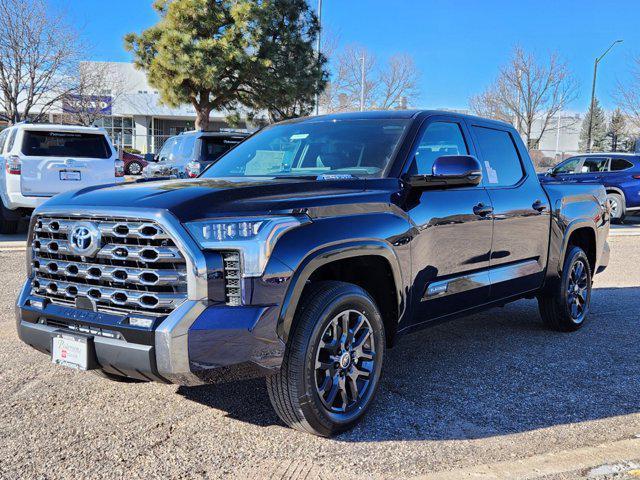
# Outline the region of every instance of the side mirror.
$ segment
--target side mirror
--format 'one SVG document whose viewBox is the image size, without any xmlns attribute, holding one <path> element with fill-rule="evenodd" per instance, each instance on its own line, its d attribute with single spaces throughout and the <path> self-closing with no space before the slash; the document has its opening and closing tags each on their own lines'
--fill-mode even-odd
<svg viewBox="0 0 640 480">
<path fill-rule="evenodd" d="M 438 156 L 433 165 L 431 175 L 413 175 L 408 179 L 408 183 L 413 187 L 419 188 L 440 187 L 471 186 L 476 186 L 482 181 L 482 171 L 480 163 L 475 157 L 467 155 Z"/>
<path fill-rule="evenodd" d="M 548 176 L 554 176 L 554 170 L 551 166 L 551 168 L 548 168 L 545 173 Z"/>
</svg>

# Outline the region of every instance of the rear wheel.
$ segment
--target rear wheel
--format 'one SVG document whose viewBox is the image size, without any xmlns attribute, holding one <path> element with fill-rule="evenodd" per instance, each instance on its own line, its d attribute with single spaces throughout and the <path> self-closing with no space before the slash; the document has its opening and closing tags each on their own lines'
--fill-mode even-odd
<svg viewBox="0 0 640 480">
<path fill-rule="evenodd" d="M 623 196 L 617 193 L 607 193 L 607 199 L 610 205 L 611 217 L 612 221 L 618 223 L 623 221 L 626 213 L 626 205 L 625 200 Z"/>
<path fill-rule="evenodd" d="M 574 331 L 582 327 L 589 311 L 592 283 L 592 274 L 588 258 L 583 250 L 576 246 L 571 246 L 565 259 L 561 281 L 556 288 L 538 296 L 539 310 L 544 323 L 549 328 L 560 331 Z"/>
<path fill-rule="evenodd" d="M 131 161 L 126 167 L 126 174 L 129 175 L 140 175 L 143 169 L 143 167 L 141 163 L 136 161 Z"/>
<path fill-rule="evenodd" d="M 298 430 L 322 436 L 329 436 L 353 427 L 363 416 L 373 400 L 381 374 L 385 345 L 384 326 L 376 305 L 369 295 L 360 287 L 347 283 L 331 281 L 314 284 L 301 302 L 295 320 L 295 325 L 288 342 L 280 372 L 267 378 L 267 387 L 271 401 L 278 415 L 287 425 Z"/>
<path fill-rule="evenodd" d="M 15 216 L 3 205 L 5 204 L 0 204 L 0 234 L 14 234 L 17 232 L 18 224 L 18 220 L 15 220 Z"/>
</svg>

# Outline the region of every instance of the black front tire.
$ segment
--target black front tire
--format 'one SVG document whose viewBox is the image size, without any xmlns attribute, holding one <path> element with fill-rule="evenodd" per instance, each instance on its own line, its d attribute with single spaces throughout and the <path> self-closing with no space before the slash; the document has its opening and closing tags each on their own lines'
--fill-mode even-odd
<svg viewBox="0 0 640 480">
<path fill-rule="evenodd" d="M 385 333 L 383 321 L 375 302 L 363 289 L 355 285 L 336 281 L 325 281 L 311 285 L 299 304 L 280 371 L 266 379 L 268 393 L 275 410 L 284 423 L 297 430 L 321 436 L 328 437 L 351 428 L 362 418 L 374 398 L 381 376 L 385 345 Z M 361 353 L 356 353 L 348 345 L 355 345 Z M 340 391 L 332 394 L 334 387 Z M 327 352 L 336 352 L 335 357 Z"/>
<path fill-rule="evenodd" d="M 570 246 L 564 262 L 562 276 L 558 284 L 538 296 L 539 312 L 546 327 L 557 331 L 568 332 L 575 331 L 582 327 L 589 313 L 592 284 L 592 274 L 588 257 L 580 247 Z"/>
</svg>

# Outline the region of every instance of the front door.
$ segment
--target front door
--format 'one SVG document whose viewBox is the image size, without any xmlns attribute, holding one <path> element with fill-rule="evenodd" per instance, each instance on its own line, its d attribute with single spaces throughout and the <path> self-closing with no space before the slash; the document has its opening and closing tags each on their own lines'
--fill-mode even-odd
<svg viewBox="0 0 640 480">
<path fill-rule="evenodd" d="M 508 130 L 491 125 L 473 123 L 469 125 L 482 164 L 486 171 L 485 182 L 486 189 L 491 199 L 494 210 L 493 238 L 489 274 L 491 282 L 491 300 L 506 298 L 539 288 L 542 284 L 549 246 L 550 224 L 550 206 L 548 198 L 537 177 L 522 141 Z"/>
<path fill-rule="evenodd" d="M 483 304 L 488 299 L 490 290 L 488 272 L 492 232 L 491 201 L 484 187 L 480 186 L 412 191 L 405 207 L 418 232 L 412 243 L 412 292 L 413 322 L 417 324 Z M 430 117 L 423 126 L 413 159 L 405 174 L 432 174 L 432 166 L 436 158 L 446 155 L 465 155 L 474 153 L 465 125 L 448 117 Z"/>
</svg>

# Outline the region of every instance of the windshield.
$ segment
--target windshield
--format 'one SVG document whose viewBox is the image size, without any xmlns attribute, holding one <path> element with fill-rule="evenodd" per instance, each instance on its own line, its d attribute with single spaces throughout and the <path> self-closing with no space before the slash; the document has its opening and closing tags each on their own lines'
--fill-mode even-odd
<svg viewBox="0 0 640 480">
<path fill-rule="evenodd" d="M 325 120 L 275 125 L 262 131 L 242 143 L 225 155 L 202 174 L 204 178 L 236 177 L 249 176 L 280 177 L 313 176 L 331 174 L 377 177 L 381 177 L 394 154 L 409 123 L 409 120 L 385 119 L 373 119 L 371 120 Z"/>
</svg>

